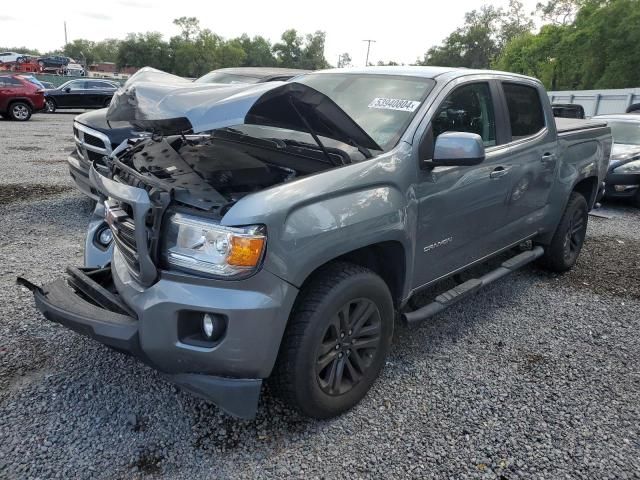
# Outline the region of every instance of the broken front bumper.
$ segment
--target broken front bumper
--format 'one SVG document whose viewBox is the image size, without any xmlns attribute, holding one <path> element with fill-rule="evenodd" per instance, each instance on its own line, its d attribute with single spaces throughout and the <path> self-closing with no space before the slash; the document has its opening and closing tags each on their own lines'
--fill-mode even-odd
<svg viewBox="0 0 640 480">
<path fill-rule="evenodd" d="M 90 164 L 85 159 L 81 158 L 77 151 L 73 151 L 67 158 L 67 161 L 69 172 L 77 187 L 80 191 L 92 199 L 98 201 L 99 197 L 98 193 L 92 185 L 89 176 Z"/>
<path fill-rule="evenodd" d="M 150 289 L 142 289 L 131 282 L 131 277 L 119 278 L 118 272 L 112 273 L 111 267 L 102 268 L 68 269 L 68 278 L 38 287 L 21 278 L 19 282 L 33 291 L 37 308 L 50 320 L 119 350 L 131 354 L 165 374 L 167 379 L 188 391 L 215 404 L 232 415 L 243 418 L 252 418 L 256 412 L 262 380 L 268 376 L 275 360 L 288 314 L 287 310 L 295 297 L 294 289 L 284 288 L 271 278 L 260 282 L 269 293 L 232 290 L 230 284 L 227 290 L 206 285 L 190 284 L 162 278 Z M 180 322 L 185 313 L 210 312 L 226 317 L 227 328 L 223 338 L 214 345 L 189 344 L 181 335 Z M 127 270 L 116 253 L 114 260 L 122 269 Z"/>
</svg>

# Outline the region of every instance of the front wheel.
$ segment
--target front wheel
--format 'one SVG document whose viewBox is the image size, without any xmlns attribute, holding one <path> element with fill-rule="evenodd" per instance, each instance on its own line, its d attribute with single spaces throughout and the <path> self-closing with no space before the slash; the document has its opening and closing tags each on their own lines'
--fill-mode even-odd
<svg viewBox="0 0 640 480">
<path fill-rule="evenodd" d="M 56 110 L 56 106 L 52 99 L 46 99 L 45 104 L 45 109 L 46 113 L 54 113 Z"/>
<path fill-rule="evenodd" d="M 9 109 L 9 114 L 11 119 L 17 121 L 26 121 L 30 119 L 32 113 L 32 109 L 27 103 L 21 102 L 14 102 Z"/>
<path fill-rule="evenodd" d="M 379 276 L 364 267 L 344 262 L 335 262 L 320 269 L 301 291 L 291 316 L 282 342 L 276 367 L 271 381 L 276 392 L 290 405 L 305 415 L 319 419 L 334 417 L 350 409 L 364 397 L 375 381 L 384 365 L 391 343 L 393 333 L 394 309 L 391 296 L 386 284 Z"/>
<path fill-rule="evenodd" d="M 569 270 L 575 265 L 585 240 L 588 220 L 588 207 L 584 196 L 576 192 L 572 192 L 565 210 L 550 244 L 545 248 L 545 253 L 541 260 L 544 266 L 552 271 L 561 273 Z"/>
</svg>

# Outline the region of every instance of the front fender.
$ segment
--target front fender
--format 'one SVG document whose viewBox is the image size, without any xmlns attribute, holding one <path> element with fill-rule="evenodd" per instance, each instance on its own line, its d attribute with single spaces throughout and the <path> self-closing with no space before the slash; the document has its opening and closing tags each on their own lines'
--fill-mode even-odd
<svg viewBox="0 0 640 480">
<path fill-rule="evenodd" d="M 331 260 L 354 250 L 382 242 L 395 241 L 402 244 L 406 252 L 412 252 L 410 219 L 416 217 L 407 198 L 408 189 L 416 169 L 411 169 L 410 146 L 402 145 L 391 151 L 373 159 L 330 170 L 247 196 L 232 207 L 222 220 L 222 224 L 231 226 L 236 225 L 263 224 L 267 226 L 267 251 L 264 268 L 295 286 L 299 287 L 314 270 Z"/>
</svg>

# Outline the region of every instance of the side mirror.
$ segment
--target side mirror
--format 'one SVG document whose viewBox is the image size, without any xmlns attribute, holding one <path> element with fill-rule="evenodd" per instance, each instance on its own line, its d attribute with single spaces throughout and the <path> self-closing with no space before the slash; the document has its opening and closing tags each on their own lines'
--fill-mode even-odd
<svg viewBox="0 0 640 480">
<path fill-rule="evenodd" d="M 464 132 L 445 132 L 437 137 L 434 148 L 433 159 L 429 162 L 424 162 L 431 166 L 470 166 L 479 164 L 483 162 L 485 158 L 485 148 L 481 137 L 476 134 Z"/>
<path fill-rule="evenodd" d="M 71 90 L 71 88 L 69 87 L 67 87 L 63 90 L 67 93 L 69 93 Z"/>
</svg>

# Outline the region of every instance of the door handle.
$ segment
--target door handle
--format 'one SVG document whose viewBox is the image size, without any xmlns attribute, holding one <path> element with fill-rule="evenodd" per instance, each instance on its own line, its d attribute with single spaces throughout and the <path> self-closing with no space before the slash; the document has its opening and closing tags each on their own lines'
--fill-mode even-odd
<svg viewBox="0 0 640 480">
<path fill-rule="evenodd" d="M 544 163 L 548 163 L 553 161 L 554 159 L 555 161 L 555 154 L 551 153 L 546 153 L 542 155 L 541 160 Z"/>
<path fill-rule="evenodd" d="M 496 167 L 490 174 L 490 179 L 495 179 L 500 178 L 504 176 L 509 172 L 509 168 L 504 168 L 506 167 L 498 166 L 500 167 Z"/>
</svg>

